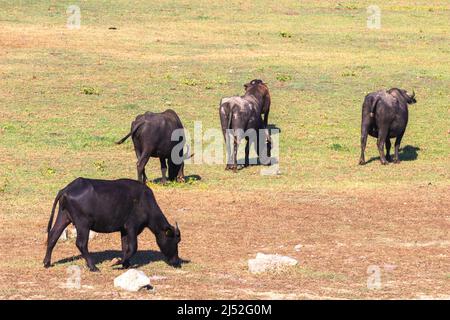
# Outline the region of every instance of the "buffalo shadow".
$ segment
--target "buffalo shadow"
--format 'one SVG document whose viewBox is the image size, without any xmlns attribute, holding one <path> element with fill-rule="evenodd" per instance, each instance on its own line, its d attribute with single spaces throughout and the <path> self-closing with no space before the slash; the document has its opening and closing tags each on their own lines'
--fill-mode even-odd
<svg viewBox="0 0 450 320">
<path fill-rule="evenodd" d="M 130 268 L 137 268 L 148 264 L 153 262 L 164 261 L 167 263 L 167 259 L 165 257 L 160 251 L 150 250 L 142 250 L 137 252 L 130 260 Z M 106 251 L 93 252 L 89 252 L 95 264 L 100 264 L 107 261 L 111 261 L 111 265 L 115 258 L 122 259 L 122 251 L 118 250 L 104 250 Z M 55 265 L 63 264 L 83 259 L 82 255 L 78 255 L 67 258 L 63 258 L 53 263 Z M 180 257 L 181 265 L 184 264 L 190 263 L 190 260 L 185 260 Z"/>
<path fill-rule="evenodd" d="M 399 150 L 399 160 L 402 161 L 413 161 L 417 160 L 418 156 L 418 151 L 422 150 L 418 147 L 413 146 L 409 145 L 404 146 L 406 147 L 401 147 Z M 375 157 L 373 157 L 366 162 L 366 164 L 367 164 L 373 161 L 380 160 L 379 156 Z M 391 151 L 391 158 L 393 157 L 394 146 L 392 144 Z M 392 162 L 392 160 L 393 159 L 389 159 L 389 162 Z"/>
<path fill-rule="evenodd" d="M 249 163 L 248 167 L 253 166 L 269 166 L 265 164 L 258 163 L 259 157 L 253 157 L 248 159 L 250 163 Z M 272 136 L 272 130 L 278 130 L 277 134 L 281 133 L 281 129 L 274 124 L 268 124 L 267 127 L 268 128 L 270 137 Z M 238 170 L 242 170 L 243 169 L 247 167 L 243 165 L 246 163 L 245 162 L 245 158 L 239 158 L 237 161 L 238 166 Z M 271 158 L 267 161 L 271 164 L 269 165 L 278 164 L 278 158 L 274 157 L 269 157 Z M 255 151 L 256 153 L 256 146 L 254 143 L 249 147 Z"/>
<path fill-rule="evenodd" d="M 202 177 L 198 175 L 194 174 L 192 175 L 188 175 L 184 176 L 185 182 L 183 183 L 188 183 L 191 181 L 195 182 L 197 181 L 201 181 L 202 179 Z M 161 184 L 162 178 L 163 177 L 159 177 L 152 180 L 152 183 L 157 184 Z M 177 180 L 171 181 L 167 179 L 167 183 L 173 182 L 177 182 L 175 181 Z M 182 184 L 181 182 L 180 184 Z"/>
</svg>

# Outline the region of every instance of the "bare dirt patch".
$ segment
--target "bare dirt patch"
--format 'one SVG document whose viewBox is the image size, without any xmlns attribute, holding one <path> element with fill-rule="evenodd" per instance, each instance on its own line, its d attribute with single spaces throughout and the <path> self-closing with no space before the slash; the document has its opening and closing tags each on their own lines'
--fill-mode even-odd
<svg viewBox="0 0 450 320">
<path fill-rule="evenodd" d="M 281 193 L 259 192 L 232 192 L 176 190 L 160 190 L 155 196 L 171 221 L 177 220 L 182 231 L 181 256 L 190 261 L 180 269 L 172 269 L 161 260 L 151 232 L 145 231 L 140 237 L 140 250 L 133 262 L 150 276 L 160 276 L 154 278 L 155 292 L 123 293 L 113 287 L 113 279 L 124 271 L 112 269 L 110 265 L 113 258 L 119 256 L 119 235 L 100 235 L 90 242 L 90 248 L 99 263 L 101 273 L 91 273 L 85 268 L 73 241 L 58 243 L 54 253 L 53 262 L 58 262 L 53 268 L 45 270 L 41 263 L 44 253 L 45 236 L 43 232 L 49 216 L 44 210 L 24 221 L 18 218 L 2 219 L 2 231 L 0 241 L 2 256 L 0 282 L 0 295 L 9 299 L 29 298 L 36 299 L 53 298 L 132 299 L 201 298 L 312 299 L 351 298 L 430 298 L 441 297 L 450 291 L 448 248 L 450 223 L 448 212 L 448 188 L 431 187 L 425 190 L 364 191 L 334 192 L 293 192 Z M 247 260 L 258 252 L 284 254 L 298 259 L 299 265 L 281 272 L 253 275 L 247 271 Z M 68 279 L 67 267 L 74 264 L 82 267 L 82 286 L 78 289 L 68 289 L 63 286 Z M 373 264 L 381 269 L 381 289 L 371 291 L 367 287 L 367 268 Z"/>
</svg>

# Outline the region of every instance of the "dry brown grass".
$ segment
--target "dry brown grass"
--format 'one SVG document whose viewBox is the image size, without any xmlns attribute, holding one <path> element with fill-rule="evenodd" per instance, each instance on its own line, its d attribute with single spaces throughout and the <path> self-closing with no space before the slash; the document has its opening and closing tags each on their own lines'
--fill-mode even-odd
<svg viewBox="0 0 450 320">
<path fill-rule="evenodd" d="M 119 253 L 108 255 L 106 250 L 120 250 L 119 235 L 100 235 L 90 242 L 90 251 L 103 253 L 107 258 L 101 258 L 100 273 L 89 273 L 82 260 L 68 261 L 47 270 L 40 264 L 44 254 L 46 215 L 38 215 L 25 223 L 19 218 L 2 219 L 3 230 L 0 240 L 2 253 L 0 288 L 0 298 L 39 298 L 110 299 L 121 298 L 156 299 L 179 298 L 254 298 L 258 299 L 275 298 L 291 299 L 316 298 L 394 298 L 447 297 L 450 289 L 448 255 L 450 244 L 448 232 L 450 225 L 448 190 L 431 186 L 420 190 L 399 190 L 363 192 L 358 191 L 313 193 L 309 192 L 264 193 L 223 191 L 219 192 L 163 191 L 157 193 L 158 201 L 171 221 L 178 220 L 182 231 L 181 256 L 190 261 L 180 269 L 173 269 L 161 261 L 150 261 L 148 250 L 158 250 L 150 231 L 145 231 L 139 238 L 140 251 L 133 263 L 145 263 L 139 268 L 150 275 L 160 275 L 168 278 L 154 281 L 155 292 L 125 293 L 113 288 L 113 279 L 123 271 L 110 268 L 111 259 Z M 283 254 L 299 259 L 299 266 L 280 272 L 255 276 L 248 273 L 246 262 L 258 252 Z M 73 264 L 82 266 L 82 289 L 60 289 L 67 279 L 66 268 Z M 58 244 L 54 252 L 53 262 L 79 255 L 73 240 Z M 381 269 L 382 288 L 378 290 L 367 290 L 367 269 L 369 265 L 378 265 Z M 302 245 L 300 252 L 293 249 L 298 243 Z"/>
</svg>

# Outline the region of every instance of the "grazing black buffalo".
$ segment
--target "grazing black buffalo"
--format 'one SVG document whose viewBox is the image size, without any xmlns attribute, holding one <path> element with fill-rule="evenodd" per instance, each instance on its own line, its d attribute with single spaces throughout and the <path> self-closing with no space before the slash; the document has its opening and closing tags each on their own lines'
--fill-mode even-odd
<svg viewBox="0 0 450 320">
<path fill-rule="evenodd" d="M 268 155 L 270 156 L 270 138 L 266 127 L 270 105 L 270 96 L 267 86 L 260 80 L 256 79 L 244 85 L 246 91 L 243 96 L 234 96 L 221 99 L 219 110 L 221 125 L 226 144 L 229 131 L 233 137 L 233 149 L 231 157 L 227 163 L 226 170 L 231 169 L 235 172 L 237 171 L 237 156 L 238 146 L 243 137 L 246 139 L 245 155 L 245 166 L 249 166 L 249 151 L 251 143 L 256 143 L 256 148 L 259 159 L 261 146 L 266 146 Z M 264 143 L 261 143 L 260 133 L 264 134 Z M 265 121 L 261 120 L 263 112 L 265 115 Z"/>
<path fill-rule="evenodd" d="M 130 258 L 136 253 L 138 245 L 137 237 L 147 226 L 155 235 L 157 244 L 172 266 L 180 266 L 180 260 L 178 256 L 178 244 L 181 238 L 179 229 L 170 225 L 158 205 L 150 188 L 134 180 L 124 179 L 109 181 L 77 178 L 58 193 L 54 202 L 48 226 L 47 250 L 43 263 L 46 268 L 51 265 L 51 257 L 52 251 L 63 230 L 72 222 L 75 226 L 77 233 L 76 244 L 91 271 L 98 271 L 88 251 L 89 230 L 101 233 L 121 232 L 123 258 L 114 265 L 122 264 L 123 268 L 128 268 Z M 56 206 L 59 201 L 59 207 L 58 214 L 53 228 L 51 228 Z"/>
<path fill-rule="evenodd" d="M 145 171 L 145 167 L 151 156 L 160 159 L 162 178 L 162 183 L 166 183 L 167 162 L 169 167 L 169 180 L 173 180 L 177 179 L 178 182 L 184 182 L 184 160 L 192 156 L 183 155 L 183 148 L 185 143 L 184 130 L 182 123 L 175 111 L 169 109 L 161 113 L 157 113 L 147 112 L 136 117 L 135 121 L 132 122 L 130 132 L 123 138 L 115 143 L 119 144 L 123 143 L 128 137 L 132 136 L 137 159 L 137 173 L 139 181 L 146 183 L 147 179 Z"/>
<path fill-rule="evenodd" d="M 377 145 L 380 156 L 380 160 L 383 165 L 388 164 L 388 160 L 391 160 L 390 153 L 391 144 L 390 139 L 396 137 L 395 148 L 394 162 L 399 163 L 399 147 L 403 136 L 405 132 L 408 121 L 408 104 L 412 104 L 416 103 L 415 94 L 409 95 L 406 90 L 395 88 L 386 91 L 382 90 L 368 94 L 365 98 L 362 108 L 361 139 L 361 154 L 359 164 L 362 165 L 366 163 L 364 154 L 367 141 L 367 136 L 370 135 L 377 138 Z M 384 145 L 386 142 L 386 158 L 384 152 Z"/>
</svg>

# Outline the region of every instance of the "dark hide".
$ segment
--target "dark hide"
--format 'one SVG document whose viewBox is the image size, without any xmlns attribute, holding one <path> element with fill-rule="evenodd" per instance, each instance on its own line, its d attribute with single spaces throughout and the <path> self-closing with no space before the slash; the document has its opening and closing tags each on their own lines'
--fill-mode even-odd
<svg viewBox="0 0 450 320">
<path fill-rule="evenodd" d="M 134 180 L 124 179 L 109 181 L 77 178 L 58 193 L 54 202 L 48 226 L 47 251 L 43 262 L 45 267 L 50 267 L 52 250 L 64 229 L 72 222 L 77 230 L 76 244 L 91 271 L 98 271 L 88 251 L 89 230 L 101 233 L 121 232 L 123 258 L 115 264 L 122 264 L 125 269 L 130 266 L 129 260 L 136 253 L 138 245 L 137 237 L 147 226 L 155 236 L 157 244 L 171 265 L 177 266 L 181 263 L 178 254 L 178 244 L 181 238 L 179 229 L 170 225 L 158 205 L 150 188 Z M 51 228 L 56 207 L 59 202 L 58 214 L 53 228 Z"/>
<path fill-rule="evenodd" d="M 254 80 L 249 83 L 245 84 L 246 91 L 245 95 L 223 98 L 220 103 L 219 112 L 224 139 L 227 145 L 228 130 L 231 130 L 233 141 L 233 151 L 228 152 L 231 156 L 227 163 L 226 169 L 232 169 L 235 173 L 237 170 L 237 156 L 238 146 L 243 138 L 246 138 L 245 157 L 245 166 L 249 166 L 249 156 L 250 144 L 254 142 L 256 145 L 256 149 L 259 159 L 261 159 L 260 150 L 260 145 L 263 145 L 260 141 L 260 132 L 264 135 L 264 146 L 267 151 L 267 154 L 270 158 L 270 139 L 266 127 L 261 115 L 265 109 L 266 122 L 270 106 L 270 99 L 267 87 L 261 80 Z M 250 137 L 243 134 L 252 130 L 256 133 L 256 141 L 250 141 Z"/>
<path fill-rule="evenodd" d="M 157 113 L 147 112 L 136 117 L 135 121 L 132 122 L 130 133 L 116 143 L 122 144 L 128 137 L 132 136 L 137 159 L 137 173 L 139 181 L 146 183 L 147 179 L 145 172 L 145 167 L 151 156 L 160 159 L 162 175 L 162 183 L 166 183 L 167 164 L 169 167 L 169 180 L 176 180 L 183 183 L 184 179 L 184 160 L 180 161 L 180 159 L 186 159 L 190 156 L 183 155 L 183 147 L 185 143 L 183 126 L 178 116 L 174 111 L 169 109 L 161 113 Z M 176 141 L 172 141 L 172 133 L 178 129 L 182 129 L 182 134 Z M 172 158 L 172 150 L 177 144 L 180 149 L 177 160 Z"/>
<path fill-rule="evenodd" d="M 409 95 L 404 89 L 393 88 L 386 91 L 382 90 L 368 94 L 365 98 L 362 108 L 361 137 L 361 154 L 359 164 L 362 165 L 366 163 L 364 154 L 368 135 L 377 138 L 377 145 L 380 156 L 380 160 L 383 165 L 386 165 L 390 159 L 390 151 L 391 145 L 390 138 L 396 138 L 395 145 L 394 163 L 399 163 L 399 147 L 403 136 L 405 132 L 408 121 L 408 104 L 412 104 L 416 103 L 415 94 Z M 384 153 L 384 144 L 386 144 L 386 157 Z"/>
</svg>

